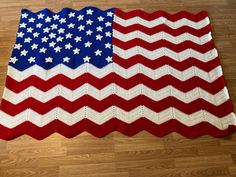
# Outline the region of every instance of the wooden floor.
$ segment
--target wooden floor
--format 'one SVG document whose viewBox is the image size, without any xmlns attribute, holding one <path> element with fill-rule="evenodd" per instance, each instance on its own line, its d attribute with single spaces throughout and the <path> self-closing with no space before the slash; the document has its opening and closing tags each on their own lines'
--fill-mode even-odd
<svg viewBox="0 0 236 177">
<path fill-rule="evenodd" d="M 73 177 L 77 176 L 82 177 L 88 176 L 93 177 L 116 177 L 120 176 L 125 177 L 160 177 L 158 176 L 204 177 L 210 176 L 219 177 L 231 177 L 236 176 L 236 133 L 230 137 L 222 138 L 213 138 L 209 136 L 204 136 L 193 140 L 187 139 L 175 133 L 166 136 L 162 138 L 155 137 L 145 132 L 142 132 L 132 137 L 127 137 L 119 133 L 115 132 L 105 137 L 100 139 L 84 133 L 72 139 L 67 139 L 57 134 L 55 134 L 42 141 L 35 140 L 27 136 L 23 136 L 14 140 L 8 142 L 0 140 L 0 177 L 21 177 L 25 176 L 42 177 Z M 86 0 L 80 1 L 58 0 L 0 0 L 0 96 L 2 93 L 5 79 L 8 60 L 12 49 L 19 20 L 21 8 L 27 8 L 36 11 L 47 7 L 57 12 L 64 7 L 70 7 L 77 9 L 90 5 L 104 9 L 112 7 L 116 7 L 126 10 L 136 9 L 138 8 L 150 12 L 159 9 L 175 12 L 182 10 L 187 10 L 195 13 L 201 10 L 208 10 L 213 28 L 213 36 L 220 55 L 230 94 L 236 108 L 236 0 L 129 0 L 112 0 L 90 1 Z"/>
</svg>

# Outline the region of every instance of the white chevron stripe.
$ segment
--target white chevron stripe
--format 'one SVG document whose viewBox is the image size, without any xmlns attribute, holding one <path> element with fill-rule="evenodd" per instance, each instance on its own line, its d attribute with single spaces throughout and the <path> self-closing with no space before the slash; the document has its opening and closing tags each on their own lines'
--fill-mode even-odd
<svg viewBox="0 0 236 177">
<path fill-rule="evenodd" d="M 127 112 L 117 107 L 113 106 L 102 112 L 98 112 L 88 107 L 84 107 L 71 114 L 60 108 L 56 108 L 45 114 L 41 115 L 34 111 L 29 109 L 24 111 L 17 115 L 13 117 L 5 113 L 0 110 L 0 124 L 4 126 L 9 128 L 13 128 L 22 123 L 26 121 L 29 121 L 37 126 L 42 127 L 54 120 L 57 119 L 63 122 L 68 125 L 72 125 L 76 123 L 85 118 L 86 118 L 100 125 L 111 119 L 113 117 L 115 117 L 122 121 L 127 123 L 131 123 L 140 118 L 145 117 L 151 121 L 157 124 L 161 124 L 171 119 L 175 119 L 187 126 L 192 126 L 197 124 L 201 122 L 208 122 L 219 129 L 222 130 L 226 129 L 230 125 L 236 125 L 236 118 L 234 113 L 231 113 L 221 118 L 215 116 L 203 110 L 201 110 L 190 115 L 188 115 L 174 108 L 169 108 L 158 113 L 153 111 L 149 109 L 144 106 L 140 106 L 129 112 Z"/>
<path fill-rule="evenodd" d="M 214 105 L 219 105 L 223 103 L 229 99 L 229 95 L 226 86 L 220 91 L 217 94 L 213 95 L 204 90 L 200 88 L 196 88 L 186 93 L 182 92 L 174 87 L 172 86 L 167 86 L 157 91 L 151 89 L 141 84 L 137 85 L 129 90 L 124 89 L 115 84 L 111 84 L 100 90 L 87 83 L 73 91 L 61 85 L 57 85 L 46 92 L 44 92 L 36 88 L 31 86 L 19 93 L 15 93 L 7 88 L 4 91 L 3 98 L 9 101 L 14 104 L 17 104 L 30 97 L 31 97 L 41 102 L 45 103 L 58 96 L 59 95 L 68 100 L 70 101 L 74 101 L 79 98 L 87 94 L 98 100 L 102 100 L 109 96 L 114 94 L 126 100 L 129 100 L 136 97 L 136 96 L 143 95 L 155 101 L 159 101 L 168 97 L 172 96 L 176 98 L 185 103 L 190 103 L 195 100 L 201 98 Z M 59 94 L 58 91 L 61 93 Z"/>
<path fill-rule="evenodd" d="M 124 34 L 114 29 L 113 30 L 113 37 L 114 37 L 124 42 L 126 42 L 136 38 L 141 39 L 147 42 L 152 43 L 161 40 L 166 40 L 174 44 L 178 44 L 183 42 L 186 41 L 191 41 L 197 44 L 202 45 L 212 40 L 211 32 L 208 33 L 200 37 L 195 36 L 189 33 L 182 33 L 181 35 L 177 36 L 172 36 L 171 34 L 164 32 L 159 32 L 155 34 L 151 35 L 146 34 L 141 31 L 136 30 L 126 34 Z"/>
<path fill-rule="evenodd" d="M 140 25 L 148 27 L 148 28 L 152 28 L 158 25 L 164 24 L 172 28 L 172 29 L 176 29 L 181 27 L 184 26 L 188 26 L 195 29 L 200 29 L 204 27 L 210 23 L 209 18 L 207 17 L 201 20 L 202 21 L 195 22 L 185 18 L 180 19 L 174 22 L 171 21 L 164 17 L 160 17 L 150 21 L 145 20 L 140 17 L 134 17 L 126 20 L 121 18 L 116 15 L 114 15 L 114 22 L 119 24 L 125 27 L 135 24 L 140 24 Z"/>
<path fill-rule="evenodd" d="M 126 69 L 114 63 L 109 64 L 102 68 L 98 68 L 92 64 L 86 63 L 74 69 L 72 69 L 66 66 L 67 65 L 60 64 L 48 70 L 46 70 L 39 66 L 35 65 L 23 71 L 19 71 L 12 66 L 8 66 L 8 75 L 18 81 L 22 81 L 32 75 L 35 75 L 43 80 L 47 80 L 59 74 L 63 74 L 71 79 L 74 79 L 85 73 L 90 73 L 98 78 L 102 78 L 111 73 L 115 73 L 126 79 L 127 79 L 137 74 L 143 74 L 152 79 L 157 79 L 162 77 L 166 75 L 171 75 L 176 78 L 182 81 L 185 81 L 195 76 L 196 76 L 208 82 L 213 82 L 218 78 L 222 76 L 222 69 L 220 65 L 208 72 L 205 71 L 193 66 L 183 71 L 180 71 L 168 65 L 165 65 L 159 68 L 153 70 L 141 64 L 136 64 L 131 67 Z"/>
<path fill-rule="evenodd" d="M 173 59 L 174 60 L 181 62 L 189 58 L 190 57 L 192 57 L 203 62 L 207 62 L 212 60 L 218 56 L 217 50 L 215 48 L 205 53 L 204 54 L 196 51 L 190 48 L 182 51 L 178 53 L 169 49 L 170 48 L 162 47 L 152 51 L 146 49 L 140 46 L 135 46 L 126 50 L 123 49 L 118 47 L 118 46 L 113 45 L 113 52 L 119 56 L 124 59 L 129 59 L 129 58 L 139 54 L 151 60 L 155 60 L 163 56 L 167 56 Z"/>
</svg>

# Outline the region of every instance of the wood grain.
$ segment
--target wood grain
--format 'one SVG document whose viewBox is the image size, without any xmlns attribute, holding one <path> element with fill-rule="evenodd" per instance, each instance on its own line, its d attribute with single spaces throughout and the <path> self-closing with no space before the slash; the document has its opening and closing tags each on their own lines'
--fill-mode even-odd
<svg viewBox="0 0 236 177">
<path fill-rule="evenodd" d="M 35 140 L 27 136 L 23 136 L 11 141 L 4 141 L 0 140 L 0 177 L 73 177 L 77 176 L 82 177 L 154 177 L 158 176 L 205 177 L 231 177 L 236 176 L 236 134 L 223 138 L 213 138 L 209 136 L 204 136 L 191 140 L 183 137 L 175 133 L 170 134 L 162 138 L 155 137 L 145 132 L 142 132 L 132 137 L 128 137 L 116 132 L 114 132 L 101 139 L 92 136 L 87 133 L 83 133 L 76 137 L 71 139 L 67 139 L 57 134 L 52 135 L 44 140 L 40 141 Z M 0 95 L 2 95 L 6 74 L 7 65 L 15 40 L 15 36 L 20 15 L 20 8 L 27 8 L 33 11 L 37 11 L 47 7 L 58 13 L 62 7 L 70 7 L 75 9 L 79 9 L 85 6 L 94 6 L 104 9 L 112 7 L 117 7 L 124 10 L 141 9 L 150 12 L 160 9 L 173 13 L 182 10 L 186 10 L 194 13 L 204 10 L 208 10 L 213 30 L 213 35 L 221 60 L 225 77 L 227 81 L 228 88 L 235 107 L 236 105 L 236 18 L 236 0 L 230 0 L 134 0 L 130 1 L 120 0 L 106 0 L 94 1 L 84 0 L 80 1 L 58 0 L 1 0 L 0 5 Z"/>
</svg>

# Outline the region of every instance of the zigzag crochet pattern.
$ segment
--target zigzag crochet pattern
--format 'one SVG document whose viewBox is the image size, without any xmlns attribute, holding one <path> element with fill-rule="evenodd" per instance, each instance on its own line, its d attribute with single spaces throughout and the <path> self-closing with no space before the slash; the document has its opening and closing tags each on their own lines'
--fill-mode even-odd
<svg viewBox="0 0 236 177">
<path fill-rule="evenodd" d="M 86 7 L 80 10 L 65 8 L 56 13 L 46 9 L 35 12 L 26 9 L 22 9 L 21 17 L 14 47 L 9 62 L 4 92 L 0 108 L 0 138 L 7 140 L 26 134 L 37 139 L 42 139 L 55 132 L 59 133 L 66 137 L 71 138 L 82 132 L 86 131 L 97 137 L 101 137 L 113 131 L 118 131 L 130 137 L 143 129 L 157 136 L 163 136 L 171 132 L 177 132 L 189 138 L 195 137 L 206 134 L 217 137 L 228 135 L 236 130 L 236 117 L 233 111 L 233 105 L 226 86 L 216 47 L 212 38 L 210 22 L 206 11 L 202 11 L 197 14 L 193 14 L 183 11 L 173 14 L 162 11 L 149 13 L 139 10 L 124 12 L 116 8 L 108 9 L 104 11 L 94 7 Z"/>
</svg>

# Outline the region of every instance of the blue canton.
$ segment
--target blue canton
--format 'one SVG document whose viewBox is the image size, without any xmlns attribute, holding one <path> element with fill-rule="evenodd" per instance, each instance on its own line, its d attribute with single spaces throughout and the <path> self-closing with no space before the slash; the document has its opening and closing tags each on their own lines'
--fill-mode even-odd
<svg viewBox="0 0 236 177">
<path fill-rule="evenodd" d="M 16 41 L 9 64 L 15 68 L 22 71 L 36 64 L 46 69 L 49 69 L 57 65 L 62 63 L 73 69 L 85 63 L 90 63 L 99 68 L 101 68 L 112 62 L 112 25 L 114 13 L 114 9 L 109 9 L 105 11 L 100 10 L 94 7 L 87 7 L 78 11 L 67 8 L 62 9 L 59 13 L 54 13 L 47 9 L 34 13 L 28 10 L 23 9 L 17 34 Z"/>
</svg>

